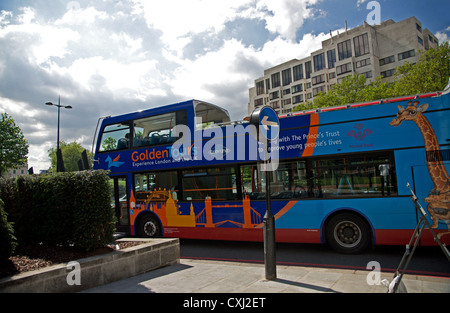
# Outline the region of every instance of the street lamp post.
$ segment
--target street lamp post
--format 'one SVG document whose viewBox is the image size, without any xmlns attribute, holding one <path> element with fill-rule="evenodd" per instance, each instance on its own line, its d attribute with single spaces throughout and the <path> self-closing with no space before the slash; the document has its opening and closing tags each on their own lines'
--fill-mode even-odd
<svg viewBox="0 0 450 313">
<path fill-rule="evenodd" d="M 46 102 L 45 104 L 50 106 L 54 106 L 58 107 L 58 117 L 57 136 L 57 152 L 56 150 L 57 156 L 57 160 L 56 158 L 57 166 L 57 172 L 61 171 L 60 170 L 58 155 L 59 151 L 60 133 L 60 108 L 62 107 L 68 109 L 72 109 L 72 106 L 69 105 L 65 106 L 61 105 L 60 102 L 60 95 L 58 99 L 58 104 L 54 104 L 51 102 Z"/>
</svg>

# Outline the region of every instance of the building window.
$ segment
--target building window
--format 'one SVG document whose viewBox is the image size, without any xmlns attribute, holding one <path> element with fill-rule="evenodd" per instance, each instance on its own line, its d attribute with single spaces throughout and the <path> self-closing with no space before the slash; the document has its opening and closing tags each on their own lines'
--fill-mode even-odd
<svg viewBox="0 0 450 313">
<path fill-rule="evenodd" d="M 256 85 L 256 91 L 257 95 L 265 94 L 264 93 L 264 81 L 259 81 L 261 82 L 257 82 Z"/>
<path fill-rule="evenodd" d="M 254 102 L 255 107 L 257 107 L 263 105 L 263 98 L 258 98 L 260 99 L 255 99 Z"/>
<path fill-rule="evenodd" d="M 336 77 L 336 73 L 334 72 L 332 72 L 328 74 L 328 78 L 331 79 L 337 78 Z"/>
<path fill-rule="evenodd" d="M 367 79 L 372 78 L 373 76 L 372 71 L 368 71 L 361 74 Z"/>
<path fill-rule="evenodd" d="M 366 32 L 365 34 L 355 37 L 354 38 L 355 55 L 356 57 L 370 53 L 369 48 L 368 34 Z"/>
<path fill-rule="evenodd" d="M 339 60 L 344 60 L 344 59 L 352 57 L 351 40 L 349 39 L 345 41 L 340 43 L 337 45 L 338 49 Z"/>
<path fill-rule="evenodd" d="M 328 50 L 327 53 L 328 68 L 330 69 L 335 67 L 336 57 L 335 49 L 331 49 L 333 50 Z"/>
<path fill-rule="evenodd" d="M 289 98 L 285 100 L 282 100 L 282 105 L 284 106 L 292 104 L 291 103 L 291 99 Z"/>
<path fill-rule="evenodd" d="M 303 65 L 301 64 L 293 67 L 293 71 L 294 81 L 296 81 L 304 78 L 303 71 Z"/>
<path fill-rule="evenodd" d="M 423 39 L 419 36 L 417 37 L 418 39 L 419 44 L 423 45 Z"/>
<path fill-rule="evenodd" d="M 281 85 L 280 78 L 280 74 L 279 72 L 271 75 L 272 84 L 272 88 L 275 88 L 280 86 Z"/>
<path fill-rule="evenodd" d="M 405 59 L 415 56 L 415 52 L 414 50 L 411 50 L 398 54 L 398 59 L 399 61 Z"/>
<path fill-rule="evenodd" d="M 395 62 L 395 57 L 393 54 L 392 56 L 386 57 L 379 60 L 379 62 L 380 66 L 391 63 Z"/>
<path fill-rule="evenodd" d="M 301 95 L 294 96 L 292 99 L 294 105 L 295 104 L 300 103 L 304 101 L 303 98 L 303 94 L 299 94 Z"/>
<path fill-rule="evenodd" d="M 292 81 L 291 70 L 290 68 L 282 71 L 283 86 L 289 85 Z"/>
<path fill-rule="evenodd" d="M 422 32 L 422 27 L 417 23 L 416 22 L 416 27 L 419 32 Z"/>
<path fill-rule="evenodd" d="M 293 94 L 299 92 L 303 91 L 303 84 L 300 84 L 292 86 L 292 92 Z"/>
<path fill-rule="evenodd" d="M 291 93 L 291 89 L 289 88 L 284 90 L 283 91 L 283 95 L 290 94 Z"/>
<path fill-rule="evenodd" d="M 326 91 L 326 87 L 324 86 L 318 86 L 320 87 L 313 88 L 313 94 L 315 97 L 318 93 L 322 92 L 325 93 Z"/>
<path fill-rule="evenodd" d="M 317 75 L 319 76 L 312 77 L 312 85 L 315 85 L 325 82 L 325 75 L 323 74 L 321 75 Z"/>
<path fill-rule="evenodd" d="M 370 58 L 366 58 L 368 59 L 361 60 L 356 62 L 356 68 L 358 68 L 366 66 L 371 64 Z"/>
<path fill-rule="evenodd" d="M 326 54 L 323 53 L 313 56 L 314 66 L 314 72 L 319 71 L 325 68 L 325 55 Z"/>
<path fill-rule="evenodd" d="M 380 73 L 383 79 L 384 78 L 385 78 L 393 76 L 395 72 L 395 69 L 389 69 L 391 70 L 384 71 Z"/>
<path fill-rule="evenodd" d="M 311 77 L 312 69 L 311 61 L 309 61 L 305 63 L 306 78 L 309 79 Z"/>
<path fill-rule="evenodd" d="M 270 95 L 269 99 L 271 100 L 278 99 L 279 97 L 279 91 L 275 91 L 275 92 L 270 93 Z"/>
<path fill-rule="evenodd" d="M 438 41 L 434 39 L 431 35 L 428 35 L 428 38 L 431 43 L 435 43 L 434 42 L 438 43 Z"/>
<path fill-rule="evenodd" d="M 338 76 L 352 71 L 352 65 L 351 63 L 347 63 L 336 67 L 336 72 Z"/>
</svg>

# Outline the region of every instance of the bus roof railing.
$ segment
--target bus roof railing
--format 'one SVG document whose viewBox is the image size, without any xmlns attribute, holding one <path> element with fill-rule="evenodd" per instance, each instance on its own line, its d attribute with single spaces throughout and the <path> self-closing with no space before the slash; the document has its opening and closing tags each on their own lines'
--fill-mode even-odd
<svg viewBox="0 0 450 313">
<path fill-rule="evenodd" d="M 332 107 L 312 109 L 300 111 L 299 112 L 291 113 L 283 115 L 279 115 L 279 118 L 283 118 L 288 117 L 318 113 L 339 110 L 362 107 L 381 104 L 386 103 L 391 103 L 419 99 L 434 97 L 439 96 L 443 93 L 441 92 L 432 92 L 423 94 L 406 96 L 388 99 L 384 99 L 373 101 L 358 103 L 349 104 Z"/>
</svg>

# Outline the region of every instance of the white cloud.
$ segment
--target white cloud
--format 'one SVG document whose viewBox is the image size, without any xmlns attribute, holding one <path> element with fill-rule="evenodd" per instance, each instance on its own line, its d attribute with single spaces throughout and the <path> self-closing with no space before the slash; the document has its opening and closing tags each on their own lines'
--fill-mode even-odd
<svg viewBox="0 0 450 313">
<path fill-rule="evenodd" d="M 19 116 L 31 118 L 36 116 L 38 113 L 38 111 L 33 109 L 28 103 L 20 101 L 12 101 L 11 99 L 5 98 L 0 96 L 0 102 L 1 104 L 0 109 L 0 113 L 4 113 L 5 112 L 12 116 L 16 117 Z"/>
<path fill-rule="evenodd" d="M 154 1 L 138 0 L 134 0 L 135 7 L 134 14 L 144 14 L 148 26 L 161 30 L 163 33 L 162 38 L 171 50 L 180 51 L 186 44 L 190 42 L 188 35 L 197 34 L 207 30 L 216 33 L 222 30 L 225 22 L 236 15 L 236 9 L 246 1 L 238 0 L 217 1 L 215 0 L 193 0 L 189 1 L 181 0 Z"/>
<path fill-rule="evenodd" d="M 268 12 L 263 16 L 267 23 L 267 29 L 273 33 L 281 34 L 286 39 L 293 41 L 296 39 L 296 32 L 303 24 L 306 19 L 312 17 L 314 11 L 311 6 L 320 1 L 318 0 L 286 0 L 282 1 L 260 0 L 257 4 L 257 8 L 259 12 Z"/>
<path fill-rule="evenodd" d="M 328 34 L 321 33 L 317 35 L 305 34 L 303 37 L 298 43 L 284 40 L 282 37 L 278 37 L 273 40 L 266 43 L 261 51 L 257 53 L 259 59 L 263 60 L 263 63 L 275 65 L 294 59 L 300 59 L 306 57 L 312 52 L 321 48 L 321 42 L 324 40 L 329 38 Z"/>
<path fill-rule="evenodd" d="M 357 0 L 357 7 L 359 7 L 363 4 L 369 0 Z"/>
<path fill-rule="evenodd" d="M 24 12 L 18 16 L 18 21 L 21 23 L 26 24 L 30 24 L 35 18 L 35 13 L 33 9 L 29 7 L 24 7 L 19 9 Z"/>
<path fill-rule="evenodd" d="M 80 25 L 84 26 L 93 24 L 99 20 L 105 20 L 110 16 L 106 12 L 100 11 L 91 6 L 86 8 L 71 8 L 64 14 L 62 18 L 55 21 L 55 25 L 59 25 L 66 26 L 70 25 L 73 26 Z"/>
<path fill-rule="evenodd" d="M 157 79 L 160 75 L 155 66 L 158 62 L 155 60 L 131 61 L 125 64 L 117 60 L 100 56 L 94 56 L 94 57 L 78 59 L 73 62 L 69 67 L 61 67 L 54 65 L 53 69 L 61 75 L 70 75 L 84 90 L 92 92 L 111 93 L 119 99 L 130 98 L 145 100 L 146 96 L 164 94 L 164 91 L 160 89 Z"/>
<path fill-rule="evenodd" d="M 0 13 L 0 26 L 4 25 L 8 25 L 9 24 L 12 17 L 12 12 L 7 11 L 3 10 L 1 10 Z"/>
<path fill-rule="evenodd" d="M 158 2 L 141 0 L 135 0 L 134 13 L 144 15 L 149 26 L 159 29 L 163 32 L 163 39 L 171 50 L 179 51 L 190 42 L 189 35 L 198 34 L 206 31 L 216 33 L 220 32 L 224 27 L 226 22 L 239 17 L 261 20 L 265 20 L 267 29 L 273 33 L 279 34 L 284 38 L 294 41 L 296 37 L 296 32 L 303 24 L 306 19 L 312 17 L 315 11 L 312 6 L 321 0 L 279 0 L 275 1 L 269 0 L 230 0 L 226 1 L 206 0 L 171 0 Z"/>
<path fill-rule="evenodd" d="M 233 71 L 231 68 L 236 59 L 236 55 L 240 52 L 246 53 L 246 50 L 240 42 L 233 39 L 225 42 L 223 46 L 220 50 L 212 52 L 200 57 L 194 61 L 186 60 L 180 60 L 181 64 L 176 70 L 174 74 L 175 78 L 170 82 L 173 86 L 174 92 L 178 94 L 191 95 L 192 98 L 209 99 L 214 98 L 214 94 L 204 88 L 206 84 L 215 84 L 220 83 L 225 84 L 239 80 L 245 77 L 245 73 Z"/>
<path fill-rule="evenodd" d="M 63 57 L 68 53 L 67 46 L 70 41 L 75 41 L 79 40 L 80 36 L 78 32 L 68 28 L 62 28 L 51 25 L 43 25 L 34 21 L 35 13 L 33 8 L 21 8 L 25 12 L 17 17 L 19 24 L 9 24 L 0 29 L 0 38 L 4 38 L 8 36 L 15 40 L 19 39 L 26 42 L 25 50 L 28 55 L 28 60 L 33 64 L 39 65 L 48 61 L 52 57 Z M 9 12 L 9 16 L 13 16 L 11 12 Z M 5 12 L 4 16 L 8 16 Z"/>
<path fill-rule="evenodd" d="M 444 42 L 450 41 L 450 39 L 448 35 L 444 32 L 438 31 L 435 35 L 438 40 L 439 40 L 439 44 L 446 43 Z M 450 27 L 449 27 L 445 30 L 448 31 Z"/>
</svg>

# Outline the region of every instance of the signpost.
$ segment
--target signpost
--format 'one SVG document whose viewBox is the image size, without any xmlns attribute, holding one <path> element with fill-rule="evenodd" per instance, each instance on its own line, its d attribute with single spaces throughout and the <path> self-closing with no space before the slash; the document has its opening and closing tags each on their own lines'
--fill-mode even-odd
<svg viewBox="0 0 450 313">
<path fill-rule="evenodd" d="M 257 139 L 260 143 L 263 138 L 266 150 L 265 167 L 266 189 L 266 212 L 264 216 L 264 249 L 265 271 L 267 280 L 276 280 L 277 276 L 276 271 L 276 261 L 275 238 L 275 221 L 274 216 L 271 210 L 270 192 L 271 170 L 268 165 L 269 161 L 268 155 L 269 151 L 268 142 L 273 141 L 277 139 L 280 131 L 280 125 L 278 117 L 275 111 L 270 107 L 262 107 L 254 110 L 250 117 L 250 123 L 257 127 Z"/>
</svg>

